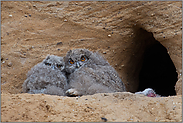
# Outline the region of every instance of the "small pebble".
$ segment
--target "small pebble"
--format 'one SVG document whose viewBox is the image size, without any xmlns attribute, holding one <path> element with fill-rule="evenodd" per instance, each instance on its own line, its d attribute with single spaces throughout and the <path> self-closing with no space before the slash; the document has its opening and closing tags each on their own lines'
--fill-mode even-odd
<svg viewBox="0 0 183 123">
<path fill-rule="evenodd" d="M 20 57 L 22 58 L 26 58 L 26 56 L 21 54 Z"/>
<path fill-rule="evenodd" d="M 62 42 L 58 42 L 57 45 L 62 45 Z"/>
<path fill-rule="evenodd" d="M 173 110 L 175 110 L 176 106 L 173 106 Z"/>
<path fill-rule="evenodd" d="M 106 54 L 105 50 L 103 53 L 104 54 Z"/>
<path fill-rule="evenodd" d="M 124 65 L 121 65 L 121 67 L 124 67 Z"/>
<path fill-rule="evenodd" d="M 27 15 L 24 16 L 27 17 Z"/>
<path fill-rule="evenodd" d="M 6 61 L 1 62 L 4 64 L 5 62 Z"/>
<path fill-rule="evenodd" d="M 110 33 L 108 36 L 109 37 L 111 37 Z"/>
<path fill-rule="evenodd" d="M 57 50 L 60 51 L 60 49 Z"/>
<path fill-rule="evenodd" d="M 80 39 L 80 41 L 84 41 L 84 39 Z"/>
<path fill-rule="evenodd" d="M 5 59 L 8 60 L 8 58 Z"/>
<path fill-rule="evenodd" d="M 101 117 L 102 121 L 107 122 L 107 118 Z"/>
<path fill-rule="evenodd" d="M 12 15 L 9 15 L 9 17 L 12 17 Z"/>
<path fill-rule="evenodd" d="M 7 64 L 10 68 L 12 65 L 12 63 L 10 62 Z"/>
<path fill-rule="evenodd" d="M 104 96 L 110 96 L 108 94 L 104 93 Z"/>
<path fill-rule="evenodd" d="M 31 17 L 31 14 L 29 14 L 29 17 Z"/>
<path fill-rule="evenodd" d="M 64 19 L 64 22 L 67 22 L 67 19 Z"/>
</svg>

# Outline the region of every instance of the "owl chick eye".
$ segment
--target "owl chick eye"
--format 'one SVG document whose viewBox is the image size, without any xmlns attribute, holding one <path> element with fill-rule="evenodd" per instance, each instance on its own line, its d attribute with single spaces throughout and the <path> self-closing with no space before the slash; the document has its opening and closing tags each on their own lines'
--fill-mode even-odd
<svg viewBox="0 0 183 123">
<path fill-rule="evenodd" d="M 71 59 L 69 59 L 69 63 L 72 64 L 74 64 L 74 61 Z"/>
<path fill-rule="evenodd" d="M 51 64 L 49 63 L 45 63 L 45 65 L 51 66 Z"/>
<path fill-rule="evenodd" d="M 82 62 L 86 60 L 84 56 L 82 56 L 81 59 Z"/>
<path fill-rule="evenodd" d="M 58 65 L 57 63 L 57 68 L 61 68 L 62 66 L 63 65 Z"/>
</svg>

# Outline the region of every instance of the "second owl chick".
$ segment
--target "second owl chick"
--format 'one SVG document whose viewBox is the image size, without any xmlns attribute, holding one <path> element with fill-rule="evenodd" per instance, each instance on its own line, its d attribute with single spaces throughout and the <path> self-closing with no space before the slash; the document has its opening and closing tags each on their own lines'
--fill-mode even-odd
<svg viewBox="0 0 183 123">
<path fill-rule="evenodd" d="M 60 57 L 53 55 L 49 55 L 40 63 L 39 63 L 32 68 L 28 73 L 27 75 L 27 79 L 24 82 L 22 88 L 23 86 L 23 92 L 34 94 L 38 93 L 42 93 L 46 94 L 64 96 L 65 94 L 65 90 L 67 89 L 68 83 L 67 85 L 67 80 L 65 74 L 65 64 L 63 58 L 64 57 Z"/>
<path fill-rule="evenodd" d="M 119 77 L 117 73 L 113 67 L 100 55 L 96 52 L 94 53 L 86 49 L 73 49 L 75 50 L 70 50 L 67 54 L 65 58 L 66 70 L 66 72 L 70 74 L 68 77 L 69 89 L 65 92 L 69 95 L 72 96 L 87 95 L 91 95 L 97 93 L 98 93 L 121 92 L 126 91 L 125 86 Z"/>
</svg>

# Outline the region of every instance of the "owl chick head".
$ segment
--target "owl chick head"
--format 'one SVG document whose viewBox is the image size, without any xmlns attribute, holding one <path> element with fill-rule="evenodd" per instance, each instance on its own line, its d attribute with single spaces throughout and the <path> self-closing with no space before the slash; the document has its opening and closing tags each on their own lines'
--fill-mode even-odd
<svg viewBox="0 0 183 123">
<path fill-rule="evenodd" d="M 65 69 L 65 65 L 63 57 L 61 57 L 53 55 L 49 55 L 43 60 L 43 64 L 53 69 L 58 69 L 62 71 Z"/>
<path fill-rule="evenodd" d="M 68 73 L 72 73 L 73 72 L 77 69 L 78 69 L 90 60 L 90 56 L 92 55 L 92 52 L 86 49 L 76 49 L 68 51 L 64 60 L 65 60 L 66 66 L 66 70 Z"/>
<path fill-rule="evenodd" d="M 65 69 L 67 73 L 72 73 L 76 70 L 81 68 L 83 66 L 92 67 L 97 65 L 106 66 L 104 65 L 109 65 L 109 63 L 97 52 L 93 52 L 86 49 L 76 49 L 68 51 L 64 59 L 65 63 Z"/>
</svg>

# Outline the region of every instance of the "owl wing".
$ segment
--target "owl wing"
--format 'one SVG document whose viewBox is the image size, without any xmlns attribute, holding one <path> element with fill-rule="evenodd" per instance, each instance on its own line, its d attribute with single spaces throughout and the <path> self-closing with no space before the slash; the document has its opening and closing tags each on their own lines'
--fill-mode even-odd
<svg viewBox="0 0 183 123">
<path fill-rule="evenodd" d="M 102 78 L 100 82 L 101 82 L 105 85 L 112 89 L 113 90 L 118 91 L 116 92 L 121 92 L 126 91 L 125 86 L 117 73 L 114 68 L 109 65 L 107 66 L 98 66 L 97 70 L 96 70 L 99 77 Z"/>
<path fill-rule="evenodd" d="M 114 68 L 109 65 L 108 64 L 104 66 L 100 65 L 92 64 L 94 65 L 90 65 L 86 67 L 86 66 L 79 70 L 82 71 L 84 75 L 85 73 L 85 77 L 87 75 L 93 78 L 96 82 L 97 83 L 104 85 L 111 89 L 112 91 L 117 92 L 121 92 L 126 91 L 125 86 L 117 73 Z"/>
</svg>

